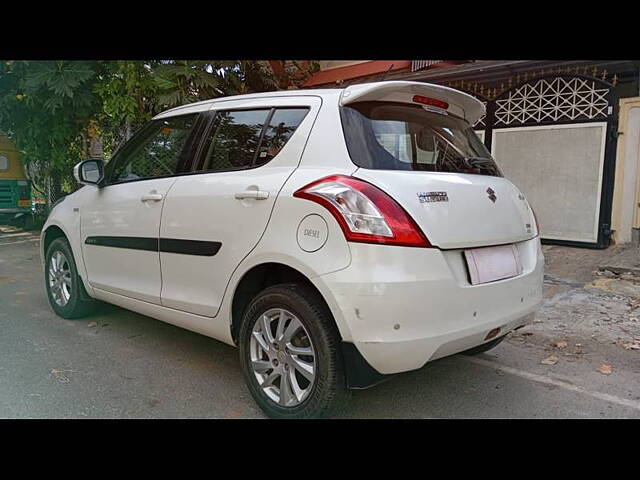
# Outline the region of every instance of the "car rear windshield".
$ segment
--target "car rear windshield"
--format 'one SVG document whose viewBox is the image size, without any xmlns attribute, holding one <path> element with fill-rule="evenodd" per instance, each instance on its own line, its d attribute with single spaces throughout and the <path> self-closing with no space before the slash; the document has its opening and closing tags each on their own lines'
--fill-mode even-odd
<svg viewBox="0 0 640 480">
<path fill-rule="evenodd" d="M 357 166 L 369 169 L 392 170 L 404 170 L 465 173 L 495 176 L 503 176 L 489 152 L 466 121 L 450 114 L 433 111 L 430 107 L 403 103 L 370 101 L 350 104 L 341 108 L 341 118 L 347 146 L 352 160 Z"/>
</svg>

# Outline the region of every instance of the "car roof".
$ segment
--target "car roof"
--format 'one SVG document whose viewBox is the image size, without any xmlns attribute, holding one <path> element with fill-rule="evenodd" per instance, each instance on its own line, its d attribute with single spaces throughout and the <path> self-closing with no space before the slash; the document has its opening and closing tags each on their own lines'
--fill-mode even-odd
<svg viewBox="0 0 640 480">
<path fill-rule="evenodd" d="M 164 118 L 188 112 L 193 113 L 206 110 L 213 104 L 236 100 L 244 100 L 303 96 L 340 97 L 341 106 L 355 101 L 374 100 L 405 101 L 414 94 L 435 95 L 448 102 L 454 113 L 466 119 L 471 124 L 475 123 L 485 112 L 485 106 L 480 100 L 464 92 L 440 85 L 423 82 L 403 81 L 384 81 L 378 82 L 356 84 L 341 88 L 309 89 L 303 89 L 263 92 L 221 97 L 172 108 L 157 115 L 154 119 Z"/>
<path fill-rule="evenodd" d="M 261 92 L 219 97 L 198 102 L 187 104 L 169 109 L 162 112 L 155 116 L 154 119 L 167 117 L 181 113 L 182 110 L 187 109 L 194 111 L 199 111 L 207 110 L 208 106 L 219 103 L 236 100 L 245 100 L 267 98 L 274 98 L 304 96 L 319 96 L 323 97 L 330 96 L 337 96 L 341 94 L 344 89 L 302 89 Z"/>
</svg>

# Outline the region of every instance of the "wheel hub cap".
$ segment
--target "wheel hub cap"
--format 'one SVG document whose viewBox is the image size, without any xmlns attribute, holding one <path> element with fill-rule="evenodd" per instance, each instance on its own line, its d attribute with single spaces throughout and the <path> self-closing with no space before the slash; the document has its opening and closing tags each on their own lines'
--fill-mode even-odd
<svg viewBox="0 0 640 480">
<path fill-rule="evenodd" d="M 250 360 L 253 373 L 264 394 L 270 399 L 281 406 L 292 407 L 300 404 L 306 399 L 314 386 L 316 367 L 314 347 L 306 329 L 297 317 L 289 311 L 282 309 L 270 309 L 258 318 L 253 327 L 250 343 Z"/>
<path fill-rule="evenodd" d="M 64 253 L 60 251 L 56 251 L 51 257 L 48 272 L 48 277 L 49 289 L 52 297 L 56 304 L 63 307 L 68 303 L 72 292 L 72 280 L 69 262 Z"/>
</svg>

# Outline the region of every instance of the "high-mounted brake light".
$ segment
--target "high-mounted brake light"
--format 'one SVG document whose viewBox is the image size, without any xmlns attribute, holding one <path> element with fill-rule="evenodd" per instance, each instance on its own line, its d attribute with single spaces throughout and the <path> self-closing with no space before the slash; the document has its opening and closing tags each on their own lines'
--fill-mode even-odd
<svg viewBox="0 0 640 480">
<path fill-rule="evenodd" d="M 419 227 L 403 208 L 387 194 L 372 184 L 356 178 L 342 175 L 332 175 L 313 182 L 298 190 L 294 193 L 294 197 L 301 198 L 313 201 L 327 208 L 336 219 L 341 227 L 347 241 L 355 242 L 417 247 L 431 247 L 430 243 Z"/>
<path fill-rule="evenodd" d="M 449 105 L 447 102 L 440 100 L 428 97 L 418 95 L 414 95 L 413 100 L 414 102 L 432 106 L 444 109 L 448 109 Z"/>
</svg>

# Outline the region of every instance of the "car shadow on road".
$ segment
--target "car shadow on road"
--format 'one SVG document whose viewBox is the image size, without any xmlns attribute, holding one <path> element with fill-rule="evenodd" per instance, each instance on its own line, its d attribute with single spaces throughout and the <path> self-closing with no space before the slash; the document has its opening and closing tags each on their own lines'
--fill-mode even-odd
<svg viewBox="0 0 640 480">
<path fill-rule="evenodd" d="M 354 390 L 348 409 L 336 417 L 341 419 L 370 418 L 463 418 L 527 416 L 519 399 L 522 394 L 533 400 L 540 395 L 540 389 L 524 382 L 515 381 L 497 373 L 492 369 L 469 363 L 460 355 L 431 362 L 419 370 L 393 376 L 385 382 L 366 390 Z M 152 353 L 148 375 L 164 375 L 169 370 L 174 378 L 179 375 L 192 377 L 190 384 L 206 384 L 216 386 L 211 390 L 197 388 L 196 396 L 211 394 L 211 399 L 201 398 L 196 401 L 198 415 L 207 417 L 207 401 L 214 417 L 220 418 L 221 405 L 216 405 L 217 398 L 224 397 L 224 413 L 232 409 L 234 418 L 257 418 L 264 417 L 250 397 L 239 365 L 237 349 L 208 337 L 108 304 L 101 304 L 96 314 L 86 320 L 86 324 L 96 323 L 94 328 L 111 330 L 112 340 L 134 342 L 140 356 Z M 154 383 L 166 383 L 166 388 L 179 396 L 183 394 L 182 387 L 158 378 L 152 379 Z M 162 365 L 163 369 L 153 368 L 153 363 Z M 225 403 L 234 398 L 233 405 Z"/>
</svg>

